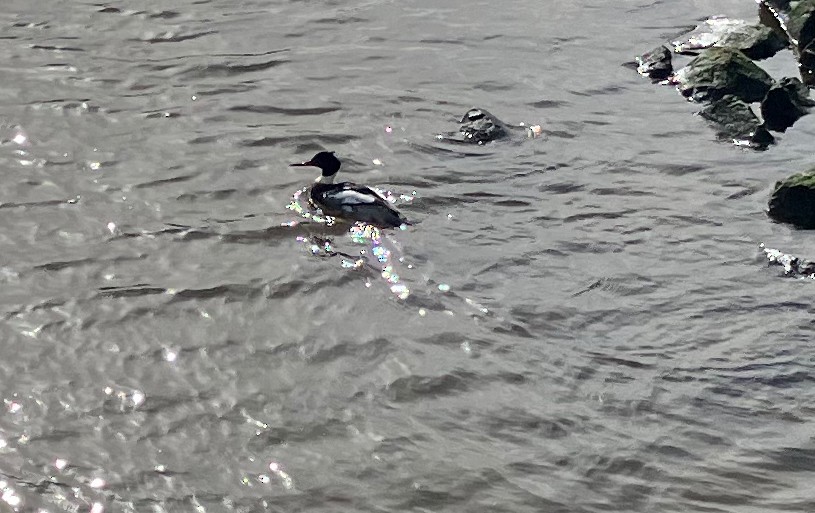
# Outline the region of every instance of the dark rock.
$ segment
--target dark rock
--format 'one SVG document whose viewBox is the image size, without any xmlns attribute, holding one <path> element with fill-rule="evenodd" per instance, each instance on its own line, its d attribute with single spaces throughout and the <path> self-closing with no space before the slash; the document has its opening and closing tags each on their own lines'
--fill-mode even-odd
<svg viewBox="0 0 815 513">
<path fill-rule="evenodd" d="M 787 40 L 768 27 L 760 25 L 746 25 L 746 26 L 735 29 L 725 34 L 716 45 L 717 46 L 737 49 L 741 51 L 748 57 L 755 60 L 765 59 L 771 57 L 781 50 L 788 46 Z"/>
<path fill-rule="evenodd" d="M 770 28 L 760 24 L 752 24 L 742 20 L 735 20 L 722 17 L 713 17 L 705 21 L 680 39 L 672 42 L 677 53 L 685 53 L 696 54 L 698 50 L 706 49 L 714 46 L 739 50 L 752 59 L 762 59 L 769 58 L 788 45 L 788 41 Z"/>
<path fill-rule="evenodd" d="M 815 0 L 802 0 L 794 3 L 790 3 L 791 8 L 786 21 L 786 31 L 792 43 L 796 45 L 799 51 L 809 47 L 815 37 Z"/>
<path fill-rule="evenodd" d="M 740 145 L 746 145 L 758 149 L 765 149 L 774 142 L 774 138 L 769 134 L 748 104 L 732 95 L 727 95 L 722 98 L 712 102 L 700 111 L 700 115 L 714 124 L 718 138 L 733 141 Z"/>
<path fill-rule="evenodd" d="M 802 78 L 807 85 L 815 85 L 815 0 L 804 0 L 792 5 L 787 28 L 787 32 L 792 42 L 796 45 L 800 71 Z"/>
<path fill-rule="evenodd" d="M 682 94 L 697 101 L 714 100 L 719 99 L 726 95 L 733 95 L 742 100 L 749 103 L 762 100 L 774 82 L 768 74 L 738 50 L 714 47 L 694 59 L 685 67 L 674 75 L 676 81 Z"/>
<path fill-rule="evenodd" d="M 761 4 L 766 4 L 769 6 L 781 11 L 788 12 L 790 8 L 791 0 L 761 0 Z"/>
<path fill-rule="evenodd" d="M 473 142 L 480 144 L 508 136 L 508 130 L 506 125 L 500 120 L 484 109 L 476 108 L 472 108 L 464 115 L 460 121 L 462 125 L 459 130 L 465 138 Z"/>
<path fill-rule="evenodd" d="M 439 135 L 438 139 L 452 143 L 477 144 L 481 145 L 491 141 L 504 138 L 508 136 L 510 127 L 484 109 L 476 108 L 472 108 L 466 112 L 460 121 L 461 125 L 459 132 Z"/>
<path fill-rule="evenodd" d="M 815 167 L 809 171 L 791 176 L 784 180 L 777 182 L 769 202 L 768 215 L 777 221 L 789 223 L 805 229 L 815 228 Z"/>
<path fill-rule="evenodd" d="M 767 128 L 771 130 L 783 132 L 794 124 L 799 118 L 808 113 L 810 107 L 815 106 L 815 102 L 809 98 L 809 90 L 798 78 L 784 78 L 770 89 L 761 104 L 761 113 Z"/>
<path fill-rule="evenodd" d="M 673 73 L 673 69 L 671 61 L 671 51 L 663 45 L 655 49 L 636 58 L 638 66 L 637 71 L 642 75 L 651 78 L 652 80 L 659 81 L 666 79 Z"/>
<path fill-rule="evenodd" d="M 789 44 L 789 39 L 784 29 L 788 18 L 789 2 L 775 2 L 771 0 L 758 0 L 759 6 L 759 19 L 760 23 L 772 29 Z"/>
<path fill-rule="evenodd" d="M 803 82 L 810 86 L 815 85 L 815 0 L 784 1 L 780 0 L 759 0 L 760 6 L 759 14 L 763 22 L 778 29 L 785 34 L 787 38 L 792 45 L 799 63 L 799 69 Z"/>
</svg>

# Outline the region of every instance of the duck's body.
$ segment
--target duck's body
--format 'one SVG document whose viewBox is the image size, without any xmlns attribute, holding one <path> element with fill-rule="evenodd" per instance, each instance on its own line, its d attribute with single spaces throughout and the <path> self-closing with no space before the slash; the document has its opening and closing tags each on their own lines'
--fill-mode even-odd
<svg viewBox="0 0 815 513">
<path fill-rule="evenodd" d="M 354 222 L 358 221 L 381 227 L 399 227 L 410 222 L 377 192 L 369 187 L 348 182 L 332 183 L 341 165 L 339 160 L 330 152 L 320 152 L 309 161 L 298 164 L 291 164 L 295 166 L 313 166 L 321 169 L 322 173 L 308 192 L 310 202 L 315 208 L 319 208 L 326 215 Z"/>
</svg>

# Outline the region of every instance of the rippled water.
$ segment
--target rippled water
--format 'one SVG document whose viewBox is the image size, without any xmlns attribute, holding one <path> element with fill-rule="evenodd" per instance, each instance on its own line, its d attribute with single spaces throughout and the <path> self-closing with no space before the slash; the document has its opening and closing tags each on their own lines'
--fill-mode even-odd
<svg viewBox="0 0 815 513">
<path fill-rule="evenodd" d="M 813 511 L 811 483 L 815 467 L 812 284 L 767 267 L 758 243 L 813 258 L 813 235 L 769 222 L 763 210 L 773 181 L 811 165 L 815 118 L 804 117 L 765 154 L 723 144 L 673 89 L 653 86 L 623 64 L 714 13 L 754 19 L 756 7 L 750 0 L 541 2 L 235 1 L 56 2 L 7 0 L 0 15 L 0 252 L 2 339 L 0 346 L 0 511 L 508 511 Z M 335 150 L 345 163 L 341 176 L 414 198 L 399 205 L 415 226 L 383 233 L 380 242 L 305 220 L 285 206 L 313 174 L 287 166 L 322 149 Z M 433 135 L 456 129 L 456 121 L 471 105 L 485 108 L 509 123 L 541 123 L 545 136 L 471 148 L 444 146 Z M 408 293 L 404 300 L 381 271 L 377 243 Z M 765 64 L 777 76 L 795 71 L 784 58 Z"/>
</svg>

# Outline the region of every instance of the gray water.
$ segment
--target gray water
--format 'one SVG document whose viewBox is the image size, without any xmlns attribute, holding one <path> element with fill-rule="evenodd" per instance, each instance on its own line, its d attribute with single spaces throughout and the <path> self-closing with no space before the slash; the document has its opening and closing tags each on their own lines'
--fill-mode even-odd
<svg viewBox="0 0 815 513">
<path fill-rule="evenodd" d="M 815 116 L 805 117 L 762 154 L 722 143 L 673 88 L 651 85 L 623 64 L 713 14 L 756 19 L 752 0 L 540 2 L 238 1 L 60 2 L 5 0 L 0 18 L 0 283 L 0 399 L 0 512 L 455 511 L 511 512 L 680 511 L 736 512 L 813 511 L 815 388 L 811 281 L 785 278 L 764 262 L 759 242 L 812 258 L 814 236 L 768 221 L 763 210 L 774 180 L 811 166 Z M 391 283 L 382 275 L 370 241 L 356 241 L 342 228 L 311 223 L 285 207 L 314 174 L 288 165 L 324 148 L 343 158 L 342 178 L 381 187 L 410 199 L 397 205 L 416 224 L 382 234 Z M 471 105 L 485 108 L 509 123 L 542 124 L 544 136 L 465 149 L 436 141 Z M 795 69 L 789 57 L 765 64 L 777 76 Z"/>
</svg>

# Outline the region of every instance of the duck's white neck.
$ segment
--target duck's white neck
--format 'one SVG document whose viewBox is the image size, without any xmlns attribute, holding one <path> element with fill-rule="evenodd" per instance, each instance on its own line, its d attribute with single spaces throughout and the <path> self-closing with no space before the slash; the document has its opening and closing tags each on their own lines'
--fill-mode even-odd
<svg viewBox="0 0 815 513">
<path fill-rule="evenodd" d="M 323 175 L 318 176 L 315 180 L 316 183 L 331 184 L 334 182 L 334 177 L 335 179 L 336 174 L 328 176 L 321 176 Z"/>
</svg>

